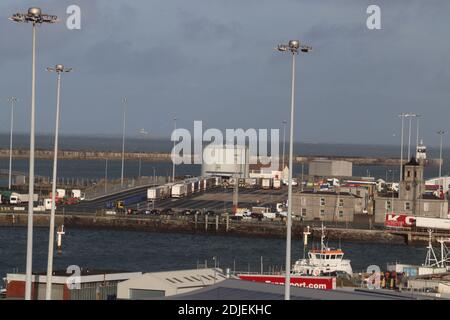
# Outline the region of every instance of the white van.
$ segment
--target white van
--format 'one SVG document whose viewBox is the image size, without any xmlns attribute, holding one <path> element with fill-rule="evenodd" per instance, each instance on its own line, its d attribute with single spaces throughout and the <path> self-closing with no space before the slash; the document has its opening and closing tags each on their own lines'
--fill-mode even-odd
<svg viewBox="0 0 450 320">
<path fill-rule="evenodd" d="M 20 201 L 18 196 L 13 194 L 13 195 L 10 196 L 9 203 L 12 204 L 19 204 L 20 202 Z"/>
</svg>

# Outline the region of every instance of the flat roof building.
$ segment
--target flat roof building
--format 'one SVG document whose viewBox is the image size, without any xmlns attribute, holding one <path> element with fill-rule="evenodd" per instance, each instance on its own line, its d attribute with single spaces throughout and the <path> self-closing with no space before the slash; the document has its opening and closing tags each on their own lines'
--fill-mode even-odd
<svg viewBox="0 0 450 320">
<path fill-rule="evenodd" d="M 213 285 L 227 279 L 227 276 L 223 273 L 222 269 L 216 268 L 208 268 L 204 269 L 197 269 L 173 271 L 146 273 L 118 284 L 117 299 L 126 299 L 139 300 L 155 298 L 160 298 L 189 292 L 209 286 Z"/>
<path fill-rule="evenodd" d="M 352 177 L 352 162 L 343 160 L 318 159 L 309 162 L 309 167 L 308 172 L 309 176 L 330 177 Z"/>
<path fill-rule="evenodd" d="M 126 280 L 142 275 L 142 272 L 124 272 L 97 270 L 81 269 L 79 275 L 67 273 L 66 270 L 53 271 L 52 280 L 52 300 L 112 300 L 116 299 L 117 289 L 118 282 Z M 6 276 L 6 298 L 15 299 L 24 299 L 25 295 L 25 285 L 26 275 L 19 273 L 8 273 Z M 41 273 L 32 275 L 32 291 L 31 295 L 33 300 L 44 300 L 46 295 L 46 282 L 47 280 L 46 273 Z"/>
</svg>

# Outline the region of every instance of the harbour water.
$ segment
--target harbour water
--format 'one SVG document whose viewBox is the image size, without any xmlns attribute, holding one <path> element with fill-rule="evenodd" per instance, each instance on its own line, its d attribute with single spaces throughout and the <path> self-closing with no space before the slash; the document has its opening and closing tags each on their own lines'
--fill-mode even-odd
<svg viewBox="0 0 450 320">
<path fill-rule="evenodd" d="M 221 267 L 227 267 L 245 271 L 260 271 L 260 257 L 263 256 L 265 269 L 282 267 L 284 263 L 284 241 L 280 239 L 269 239 L 222 236 L 171 234 L 110 230 L 95 230 L 69 229 L 64 238 L 64 249 L 62 255 L 55 256 L 55 269 L 64 269 L 73 264 L 83 267 L 137 271 L 153 271 L 192 268 L 208 259 L 209 266 L 213 264 L 212 257 L 217 256 Z M 354 270 L 364 270 L 372 263 L 384 268 L 387 262 L 400 261 L 407 263 L 421 263 L 425 256 L 425 248 L 412 246 L 357 243 L 346 243 L 342 246 L 346 253 L 347 258 L 351 259 Z M 16 268 L 21 272 L 25 269 L 26 233 L 25 228 L 0 228 L 0 277 Z M 376 156 L 398 157 L 398 146 L 364 146 L 352 145 L 296 144 L 296 152 L 305 155 L 323 155 Z M 58 176 L 64 178 L 104 179 L 105 174 L 105 160 L 59 160 Z M 120 138 L 98 137 L 62 137 L 60 149 L 117 151 L 121 144 Z M 36 228 L 34 239 L 34 271 L 44 271 L 46 267 L 48 240 L 48 228 Z M 170 151 L 170 144 L 166 141 L 136 138 L 127 140 L 127 151 Z M 387 171 L 392 168 L 395 173 L 394 180 L 398 179 L 398 168 L 378 166 L 354 166 L 353 170 L 354 176 L 372 176 L 392 181 L 392 174 Z M 172 163 L 152 163 L 142 161 L 141 166 L 141 175 L 152 176 L 154 167 L 159 176 L 171 175 Z M 36 160 L 36 175 L 51 176 L 52 160 Z M 178 165 L 177 175 L 199 175 L 201 170 L 200 165 Z M 121 161 L 108 161 L 108 179 L 120 178 Z M 138 177 L 139 161 L 125 161 L 125 177 Z M 37 136 L 37 147 L 43 149 L 52 149 L 52 140 L 50 136 Z M 28 172 L 28 159 L 13 159 L 13 170 Z M 302 254 L 302 242 L 296 239 L 293 243 L 293 258 L 299 258 Z M 15 141 L 15 148 L 27 148 L 27 136 L 18 136 Z M 426 167 L 425 178 L 437 176 L 438 167 Z M 0 147 L 7 148 L 9 141 L 6 135 L 0 135 Z M 448 173 L 450 167 L 444 151 L 444 174 Z M 0 159 L 0 169 L 8 169 L 8 159 Z M 298 165 L 294 167 L 294 175 L 301 175 L 302 166 Z M 436 148 L 430 151 L 431 157 L 437 157 Z M 307 166 L 303 166 L 303 172 L 307 174 Z M 5 184 L 4 178 L 0 183 Z"/>
<path fill-rule="evenodd" d="M 213 256 L 217 258 L 220 267 L 253 272 L 260 271 L 261 259 L 262 255 L 264 270 L 284 268 L 285 241 L 281 239 L 272 239 L 206 235 L 170 234 L 130 231 L 83 229 L 69 229 L 63 239 L 63 251 L 61 255 L 55 255 L 54 264 L 56 269 L 65 269 L 70 265 L 77 265 L 84 268 L 132 271 L 156 271 L 195 268 L 206 260 L 209 267 L 214 265 Z M 379 265 L 382 270 L 386 268 L 386 263 L 397 261 L 407 263 L 422 263 L 426 253 L 425 246 L 410 246 L 385 244 L 345 243 L 340 244 L 347 258 L 351 260 L 354 271 L 365 271 L 369 265 Z M 1 227 L 0 232 L 0 277 L 15 269 L 24 272 L 26 251 L 26 229 L 21 227 L 9 228 Z M 33 268 L 34 272 L 42 272 L 46 270 L 48 243 L 48 228 L 35 228 Z M 294 235 L 292 259 L 302 258 L 303 246 L 299 235 Z M 329 245 L 339 247 L 339 239 L 329 239 Z M 317 247 L 319 239 L 312 239 Z"/>
</svg>

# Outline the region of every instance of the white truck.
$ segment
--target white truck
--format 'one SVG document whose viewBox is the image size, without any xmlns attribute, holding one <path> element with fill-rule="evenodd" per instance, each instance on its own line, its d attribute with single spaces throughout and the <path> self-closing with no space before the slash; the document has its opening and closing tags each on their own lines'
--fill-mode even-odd
<svg viewBox="0 0 450 320">
<path fill-rule="evenodd" d="M 155 200 L 162 199 L 166 198 L 170 196 L 171 186 L 169 185 L 161 185 L 163 186 L 159 186 L 150 188 L 147 189 L 147 199 L 150 200 Z"/>
<path fill-rule="evenodd" d="M 281 187 L 281 180 L 279 179 L 274 179 L 273 182 L 273 188 L 276 189 L 280 189 Z"/>
<path fill-rule="evenodd" d="M 269 208 L 267 207 L 252 207 L 252 213 L 262 214 L 264 218 L 270 219 L 274 219 L 276 218 L 276 214 L 275 212 L 271 212 Z"/>
<path fill-rule="evenodd" d="M 271 189 L 272 187 L 272 179 L 268 178 L 263 178 L 261 182 L 261 187 L 264 189 Z"/>
<path fill-rule="evenodd" d="M 27 194 L 20 194 L 13 192 L 10 197 L 10 204 L 16 204 L 25 203 L 29 201 L 29 195 Z M 33 200 L 34 202 L 38 201 L 38 195 L 36 194 L 33 195 Z"/>
<path fill-rule="evenodd" d="M 57 197 L 62 198 L 64 198 L 66 195 L 66 190 L 64 189 L 56 189 L 56 191 Z"/>
<path fill-rule="evenodd" d="M 52 199 L 48 198 L 44 199 L 44 206 L 45 210 L 51 210 L 52 204 Z"/>
<path fill-rule="evenodd" d="M 173 198 L 179 198 L 187 196 L 191 194 L 192 192 L 192 186 L 189 182 L 189 184 L 176 184 L 172 186 L 171 194 Z"/>
<path fill-rule="evenodd" d="M 82 200 L 86 199 L 85 198 L 85 194 L 80 191 L 82 190 L 78 189 L 72 189 L 71 193 L 71 197 L 74 198 Z"/>
</svg>

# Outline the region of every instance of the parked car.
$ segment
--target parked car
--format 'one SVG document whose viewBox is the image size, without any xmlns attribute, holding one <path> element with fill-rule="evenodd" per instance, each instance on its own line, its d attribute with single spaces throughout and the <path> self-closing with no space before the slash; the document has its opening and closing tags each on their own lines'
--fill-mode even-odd
<svg viewBox="0 0 450 320">
<path fill-rule="evenodd" d="M 147 209 L 141 209 L 143 210 L 139 210 L 136 214 L 149 215 L 151 214 L 151 210 Z"/>
<path fill-rule="evenodd" d="M 208 210 L 208 212 L 207 210 L 205 214 L 208 215 L 216 215 L 215 211 L 212 210 Z"/>
<path fill-rule="evenodd" d="M 253 219 L 263 220 L 261 219 L 265 216 L 261 213 L 252 212 L 250 216 Z"/>
<path fill-rule="evenodd" d="M 192 215 L 193 213 L 194 212 L 188 209 L 185 210 L 184 209 L 181 213 L 184 215 Z"/>
<path fill-rule="evenodd" d="M 160 210 L 156 209 L 153 209 L 150 211 L 150 215 L 160 215 L 161 214 Z"/>
<path fill-rule="evenodd" d="M 161 213 L 163 215 L 173 215 L 174 213 L 172 209 L 170 208 L 166 208 L 162 210 Z"/>
<path fill-rule="evenodd" d="M 127 210 L 127 214 L 129 215 L 133 215 L 137 214 L 137 210 L 136 209 L 128 208 Z"/>
</svg>

